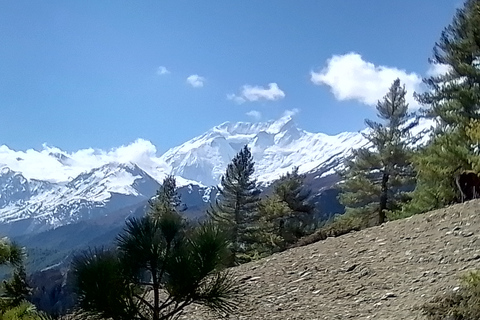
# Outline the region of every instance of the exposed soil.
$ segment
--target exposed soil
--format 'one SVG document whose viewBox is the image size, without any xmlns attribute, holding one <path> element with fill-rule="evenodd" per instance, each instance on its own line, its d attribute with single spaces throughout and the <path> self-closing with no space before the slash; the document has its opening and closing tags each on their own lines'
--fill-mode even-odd
<svg viewBox="0 0 480 320">
<path fill-rule="evenodd" d="M 436 295 L 457 289 L 459 276 L 469 270 L 480 268 L 480 199 L 398 221 L 390 222 L 380 226 L 323 241 L 277 254 L 261 260 L 240 266 L 232 270 L 239 280 L 242 299 L 238 313 L 229 315 L 229 319 L 309 319 L 425 319 L 418 307 Z M 217 319 L 213 314 L 204 313 L 200 307 L 192 307 L 180 319 Z"/>
</svg>

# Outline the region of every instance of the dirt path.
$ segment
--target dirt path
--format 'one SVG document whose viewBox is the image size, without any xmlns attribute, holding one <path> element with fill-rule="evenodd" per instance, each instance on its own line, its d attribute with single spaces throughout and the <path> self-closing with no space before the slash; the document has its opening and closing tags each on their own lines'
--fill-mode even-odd
<svg viewBox="0 0 480 320">
<path fill-rule="evenodd" d="M 480 201 L 473 201 L 402 220 L 386 223 L 385 225 L 327 240 L 274 255 L 262 260 L 240 266 L 233 270 L 241 283 L 242 303 L 238 314 L 230 315 L 229 319 L 280 319 L 284 320 L 295 319 L 424 319 L 420 311 L 415 308 L 436 294 L 454 290 L 458 285 L 458 276 L 471 269 L 480 268 Z M 200 308 L 193 308 L 180 319 L 216 319 L 213 315 L 204 314 Z"/>
</svg>

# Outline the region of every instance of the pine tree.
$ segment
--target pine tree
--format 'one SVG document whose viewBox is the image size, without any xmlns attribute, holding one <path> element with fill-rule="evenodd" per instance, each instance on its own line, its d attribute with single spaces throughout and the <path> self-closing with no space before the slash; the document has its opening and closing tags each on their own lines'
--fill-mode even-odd
<svg viewBox="0 0 480 320">
<path fill-rule="evenodd" d="M 24 265 L 25 253 L 23 248 L 12 242 L 8 238 L 0 239 L 0 265 L 4 266 L 7 265 L 13 267 L 13 273 L 11 278 L 4 280 L 0 288 L 0 318 L 6 312 L 13 308 L 15 308 L 24 303 L 26 303 L 27 299 L 30 295 L 31 289 L 27 283 L 26 278 L 26 274 Z"/>
<path fill-rule="evenodd" d="M 426 115 L 436 120 L 436 130 L 431 142 L 415 159 L 415 165 L 418 172 L 418 182 L 410 210 L 414 213 L 426 211 L 443 206 L 455 200 L 458 195 L 454 183 L 454 176 L 458 170 L 478 169 L 479 144 L 472 128 L 480 116 L 480 0 L 467 0 L 462 8 L 458 9 L 451 24 L 444 29 L 439 40 L 434 47 L 433 58 L 429 61 L 434 65 L 442 65 L 447 73 L 428 77 L 423 81 L 429 89 L 424 93 L 417 96 L 418 101 L 424 105 Z"/>
<path fill-rule="evenodd" d="M 383 100 L 378 102 L 376 108 L 382 123 L 372 121 L 367 119 L 366 123 L 370 130 L 364 135 L 370 143 L 370 145 L 354 151 L 351 159 L 347 160 L 345 164 L 345 170 L 341 173 L 344 180 L 341 184 L 340 202 L 346 207 L 346 214 L 359 214 L 366 219 L 364 224 L 372 224 L 369 217 L 373 214 L 374 222 L 380 224 L 386 221 L 386 212 L 398 210 L 405 199 L 404 188 L 413 182 L 413 169 L 410 161 L 411 151 L 409 146 L 415 141 L 410 132 L 417 122 L 411 120 L 412 116 L 408 111 L 408 105 L 405 99 L 406 91 L 397 78 L 393 83 Z"/>
<path fill-rule="evenodd" d="M 307 201 L 311 194 L 310 190 L 305 189 L 304 183 L 305 175 L 298 173 L 298 167 L 294 167 L 292 171 L 280 177 L 280 179 L 273 184 L 273 194 L 261 200 L 259 204 L 259 210 L 261 233 L 259 241 L 263 246 L 265 251 L 268 253 L 284 250 L 290 245 L 298 241 L 298 239 L 314 230 L 314 206 Z"/>
<path fill-rule="evenodd" d="M 31 293 L 31 289 L 28 284 L 26 278 L 27 278 L 26 273 L 25 267 L 23 265 L 16 267 L 16 268 L 11 279 L 5 280 L 3 282 L 3 289 L 4 293 L 2 297 L 10 306 L 14 307 L 18 306 L 29 298 Z"/>
<path fill-rule="evenodd" d="M 480 154 L 480 120 L 474 119 L 472 119 L 469 124 L 466 130 L 466 134 L 468 139 L 472 142 L 473 152 L 476 156 Z M 480 157 L 472 157 L 471 166 L 472 164 L 472 169 L 477 172 L 480 172 Z"/>
<path fill-rule="evenodd" d="M 228 240 L 221 229 L 209 222 L 193 226 L 186 223 L 178 211 L 180 204 L 175 178 L 171 176 L 166 176 L 154 199 L 150 203 L 150 209 L 147 215 L 139 219 L 134 218 L 127 220 L 125 228 L 117 237 L 115 247 L 109 250 L 101 249 L 88 250 L 74 257 L 72 267 L 75 279 L 74 285 L 79 297 L 79 307 L 84 315 L 103 319 L 110 318 L 116 320 L 136 319 L 145 320 L 149 319 L 162 320 L 177 319 L 187 305 L 194 303 L 203 305 L 215 311 L 231 312 L 236 304 L 230 299 L 235 295 L 234 290 L 235 283 L 228 273 L 221 272 L 228 257 Z"/>
<path fill-rule="evenodd" d="M 284 218 L 290 216 L 291 211 L 287 204 L 283 201 L 275 193 L 260 200 L 258 205 L 259 221 L 259 231 L 256 235 L 257 246 L 261 256 L 267 256 L 275 252 L 283 251 L 287 246 L 287 240 L 284 233 L 285 227 Z"/>
<path fill-rule="evenodd" d="M 257 209 L 260 191 L 257 187 L 256 180 L 252 178 L 254 171 L 254 160 L 247 145 L 234 157 L 228 165 L 225 174 L 221 179 L 221 186 L 219 190 L 219 197 L 216 203 L 209 212 L 211 219 L 227 233 L 231 243 L 231 247 L 234 263 L 242 262 L 251 251 L 254 240 L 254 234 L 258 218 Z"/>
<path fill-rule="evenodd" d="M 148 215 L 140 219 L 128 219 L 124 230 L 118 235 L 114 249 L 91 249 L 74 256 L 72 267 L 74 278 L 74 287 L 78 296 L 79 317 L 87 319 L 140 320 L 165 320 L 178 319 L 189 304 L 200 304 L 220 313 L 231 313 L 236 307 L 236 283 L 229 273 L 222 270 L 228 252 L 227 247 L 228 243 L 222 232 L 210 222 L 187 229 L 183 222 L 172 218 L 172 214 L 167 213 L 155 218 Z"/>
<path fill-rule="evenodd" d="M 281 200 L 287 204 L 293 215 L 297 216 L 297 218 L 305 221 L 305 216 L 311 216 L 314 210 L 314 206 L 306 200 L 311 196 L 311 191 L 304 188 L 305 174 L 298 174 L 299 167 L 294 167 L 291 172 L 287 172 L 286 174 L 281 176 L 279 180 L 275 183 L 274 190 L 275 194 L 279 196 Z"/>
<path fill-rule="evenodd" d="M 152 217 L 159 218 L 160 215 L 168 213 L 173 214 L 178 214 L 180 210 L 181 204 L 180 195 L 179 197 L 175 178 L 173 175 L 169 175 L 164 179 L 162 184 L 157 191 L 156 195 L 153 199 L 149 201 L 150 208 L 149 213 Z"/>
</svg>

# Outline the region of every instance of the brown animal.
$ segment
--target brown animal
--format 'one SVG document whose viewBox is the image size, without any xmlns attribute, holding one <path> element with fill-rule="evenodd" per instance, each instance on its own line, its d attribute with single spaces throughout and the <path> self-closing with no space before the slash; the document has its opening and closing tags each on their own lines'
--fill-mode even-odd
<svg viewBox="0 0 480 320">
<path fill-rule="evenodd" d="M 478 198 L 480 198 L 480 178 L 478 174 L 473 171 L 469 170 L 468 171 L 464 171 L 456 175 L 455 180 L 457 186 L 460 192 L 461 196 L 461 202 L 462 202 Z"/>
</svg>

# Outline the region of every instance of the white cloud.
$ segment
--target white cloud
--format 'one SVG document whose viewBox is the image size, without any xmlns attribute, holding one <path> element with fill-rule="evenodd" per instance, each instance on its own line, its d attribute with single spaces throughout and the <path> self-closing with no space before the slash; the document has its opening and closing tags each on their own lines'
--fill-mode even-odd
<svg viewBox="0 0 480 320">
<path fill-rule="evenodd" d="M 203 87 L 206 80 L 205 78 L 196 74 L 194 74 L 187 77 L 187 83 L 189 83 L 192 87 L 197 88 Z"/>
<path fill-rule="evenodd" d="M 246 99 L 240 96 L 238 96 L 234 94 L 227 94 L 227 99 L 230 100 L 231 100 L 239 104 L 241 104 L 247 101 L 246 100 Z"/>
<path fill-rule="evenodd" d="M 156 75 L 164 75 L 172 73 L 164 66 L 159 66 L 156 73 L 158 74 Z"/>
<path fill-rule="evenodd" d="M 362 59 L 361 55 L 352 52 L 344 55 L 335 55 L 327 61 L 326 67 L 319 72 L 311 71 L 311 81 L 317 85 L 328 85 L 336 98 L 341 101 L 346 100 L 356 100 L 364 104 L 372 106 L 376 105 L 377 101 L 382 99 L 385 95 L 395 79 L 398 77 L 405 86 L 407 91 L 407 95 L 406 99 L 412 109 L 420 107 L 413 97 L 414 91 L 421 92 L 422 77 L 415 73 L 409 73 L 394 67 L 382 66 L 377 66 Z"/>
<path fill-rule="evenodd" d="M 281 117 L 292 117 L 299 113 L 301 111 L 297 108 L 293 108 L 295 109 L 286 110 L 283 112 L 283 116 Z"/>
<path fill-rule="evenodd" d="M 246 115 L 252 117 L 255 121 L 259 121 L 261 119 L 262 115 L 259 111 L 253 110 L 252 110 L 248 112 L 247 111 Z"/>
<path fill-rule="evenodd" d="M 437 76 L 444 75 L 449 72 L 451 68 L 449 65 L 441 64 L 430 64 L 430 66 L 428 70 L 427 71 L 427 76 Z"/>
<path fill-rule="evenodd" d="M 247 101 L 253 102 L 254 101 L 266 100 L 273 101 L 282 99 L 285 97 L 285 93 L 279 87 L 277 83 L 269 83 L 267 88 L 259 86 L 255 86 L 247 85 L 242 86 L 241 91 L 239 95 L 233 94 L 228 94 L 226 99 L 232 100 L 239 104 L 243 103 Z"/>
<path fill-rule="evenodd" d="M 162 174 L 171 170 L 156 154 L 156 147 L 148 140 L 138 139 L 133 143 L 106 151 L 91 148 L 83 149 L 70 153 L 61 150 L 55 147 L 50 147 L 44 144 L 42 150 L 38 151 L 33 149 L 29 149 L 25 151 L 18 151 L 12 150 L 4 145 L 0 146 L 0 167 L 6 166 L 15 171 L 20 171 L 28 179 L 35 179 L 46 180 L 54 182 L 67 181 L 83 172 L 85 172 L 112 162 L 121 163 L 135 163 L 153 176 L 157 177 Z"/>
</svg>

